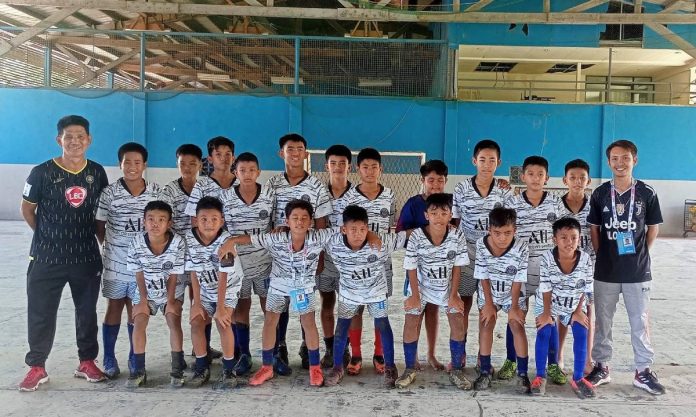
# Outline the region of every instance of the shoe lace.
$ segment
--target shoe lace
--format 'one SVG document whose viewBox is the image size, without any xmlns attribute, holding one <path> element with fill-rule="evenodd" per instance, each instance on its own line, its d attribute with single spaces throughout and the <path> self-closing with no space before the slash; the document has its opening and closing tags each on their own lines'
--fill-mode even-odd
<svg viewBox="0 0 696 417">
<path fill-rule="evenodd" d="M 653 371 L 646 370 L 640 373 L 639 374 L 639 378 L 640 378 L 651 383 L 657 383 L 658 378 L 657 377 L 656 373 Z"/>
</svg>

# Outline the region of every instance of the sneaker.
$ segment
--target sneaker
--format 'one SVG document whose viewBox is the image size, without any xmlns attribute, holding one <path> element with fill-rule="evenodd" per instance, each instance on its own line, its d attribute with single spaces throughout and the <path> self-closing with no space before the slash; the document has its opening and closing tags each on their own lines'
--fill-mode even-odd
<svg viewBox="0 0 696 417">
<path fill-rule="evenodd" d="M 236 376 L 245 376 L 249 374 L 251 370 L 252 366 L 252 357 L 247 354 L 242 354 L 234 366 L 233 371 Z"/>
<path fill-rule="evenodd" d="M 115 357 L 104 357 L 103 366 L 104 370 L 103 372 L 107 378 L 112 379 L 117 378 L 120 374 L 120 369 L 118 365 L 118 362 Z"/>
<path fill-rule="evenodd" d="M 531 383 L 531 385 L 530 390 L 532 395 L 537 395 L 541 396 L 545 395 L 546 389 L 546 378 L 543 378 L 537 375 Z"/>
<path fill-rule="evenodd" d="M 492 374 L 488 373 L 481 373 L 475 381 L 474 384 L 474 390 L 480 391 L 481 390 L 487 390 L 490 388 L 492 380 Z"/>
<path fill-rule="evenodd" d="M 578 397 L 582 399 L 587 398 L 592 398 L 596 396 L 595 388 L 586 378 L 582 378 L 578 380 L 571 380 L 570 385 L 572 389 Z"/>
<path fill-rule="evenodd" d="M 101 382 L 107 379 L 106 375 L 97 367 L 94 360 L 85 360 L 81 361 L 79 367 L 74 371 L 74 376 L 79 378 L 83 378 L 92 383 Z"/>
<path fill-rule="evenodd" d="M 547 369 L 547 374 L 552 383 L 559 385 L 565 385 L 567 382 L 567 377 L 565 373 L 558 364 L 550 364 Z"/>
<path fill-rule="evenodd" d="M 383 355 L 373 355 L 373 365 L 376 373 L 379 374 L 384 374 L 385 370 L 385 361 Z"/>
<path fill-rule="evenodd" d="M 384 378 L 383 383 L 385 388 L 395 388 L 395 383 L 399 376 L 398 373 L 398 369 L 394 366 L 385 366 Z"/>
<path fill-rule="evenodd" d="M 449 374 L 449 378 L 453 385 L 455 385 L 458 389 L 465 390 L 470 390 L 472 387 L 472 383 L 465 377 L 463 369 L 453 369 Z"/>
<path fill-rule="evenodd" d="M 19 386 L 19 390 L 25 392 L 31 392 L 36 391 L 40 384 L 48 382 L 49 378 L 47 373 L 44 367 L 32 366 L 23 379 Z"/>
<path fill-rule="evenodd" d="M 508 380 L 512 379 L 515 375 L 516 370 L 517 366 L 516 362 L 506 359 L 503 365 L 497 374 L 497 378 L 501 380 Z"/>
<path fill-rule="evenodd" d="M 238 382 L 234 370 L 223 370 L 221 378 L 213 385 L 213 390 L 227 390 L 234 389 L 238 384 Z"/>
<path fill-rule="evenodd" d="M 292 370 L 289 365 L 287 347 L 284 343 L 278 346 L 278 350 L 274 357 L 274 362 L 273 369 L 276 374 L 283 376 L 288 376 L 292 374 Z"/>
<path fill-rule="evenodd" d="M 318 365 L 309 366 L 309 372 L 310 386 L 317 387 L 321 387 L 324 383 L 324 376 L 320 366 Z"/>
<path fill-rule="evenodd" d="M 145 370 L 137 371 L 129 376 L 129 377 L 125 384 L 126 388 L 130 388 L 132 389 L 144 386 L 147 381 L 147 375 Z"/>
<path fill-rule="evenodd" d="M 249 386 L 259 386 L 266 382 L 274 377 L 274 367 L 267 365 L 263 365 L 249 380 Z"/>
<path fill-rule="evenodd" d="M 661 395 L 665 393 L 665 389 L 663 385 L 658 382 L 657 375 L 648 368 L 645 369 L 645 370 L 639 373 L 636 369 L 635 376 L 633 382 L 634 386 L 644 390 L 654 395 Z"/>
<path fill-rule="evenodd" d="M 355 357 L 351 357 L 350 361 L 346 369 L 347 374 L 352 376 L 356 376 L 360 374 L 362 365 L 362 358 L 357 356 Z"/>
<path fill-rule="evenodd" d="M 334 358 L 332 349 L 326 349 L 325 353 L 321 359 L 320 364 L 323 369 L 327 369 L 333 367 L 333 362 Z"/>
<path fill-rule="evenodd" d="M 224 353 L 220 351 L 211 347 L 209 347 L 207 352 L 208 356 L 211 361 L 213 360 L 222 358 L 223 354 Z"/>
<path fill-rule="evenodd" d="M 344 368 L 339 368 L 333 367 L 328 372 L 325 378 L 324 382 L 326 386 L 335 386 L 339 384 L 342 380 L 345 374 Z"/>
<path fill-rule="evenodd" d="M 400 388 L 405 388 L 415 381 L 416 377 L 416 370 L 412 368 L 406 368 L 401 376 L 396 379 L 395 383 L 395 387 Z"/>
<path fill-rule="evenodd" d="M 608 366 L 604 366 L 603 367 L 601 363 L 597 363 L 594 367 L 592 371 L 586 378 L 591 384 L 595 387 L 611 382 L 611 378 L 609 372 Z"/>
<path fill-rule="evenodd" d="M 188 385 L 193 388 L 197 388 L 200 387 L 209 381 L 210 377 L 210 369 L 208 367 L 201 369 L 194 369 L 194 374 L 189 380 L 187 384 Z"/>
<path fill-rule="evenodd" d="M 517 392 L 521 394 L 531 394 L 531 384 L 529 379 L 527 375 L 518 375 L 516 387 Z"/>
<path fill-rule="evenodd" d="M 301 365 L 303 369 L 309 369 L 310 365 L 309 364 L 309 358 L 308 349 L 305 342 L 303 342 L 298 353 L 301 359 Z"/>
</svg>

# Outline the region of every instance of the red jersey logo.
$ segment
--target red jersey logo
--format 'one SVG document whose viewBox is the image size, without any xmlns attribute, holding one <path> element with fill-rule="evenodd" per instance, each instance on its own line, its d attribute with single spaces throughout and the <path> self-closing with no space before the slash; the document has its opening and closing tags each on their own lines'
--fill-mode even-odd
<svg viewBox="0 0 696 417">
<path fill-rule="evenodd" d="M 80 207 L 86 199 L 87 195 L 87 190 L 83 187 L 73 186 L 66 189 L 65 194 L 66 199 L 70 205 L 76 208 Z"/>
</svg>

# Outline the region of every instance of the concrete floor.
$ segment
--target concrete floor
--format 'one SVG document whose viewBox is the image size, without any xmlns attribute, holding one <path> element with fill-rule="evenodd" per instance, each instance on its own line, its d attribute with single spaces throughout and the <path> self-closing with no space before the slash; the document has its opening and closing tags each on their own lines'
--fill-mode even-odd
<svg viewBox="0 0 696 417">
<path fill-rule="evenodd" d="M 16 388 L 27 369 L 22 360 L 27 349 L 25 279 L 30 231 L 22 222 L 0 222 L 0 257 L 6 261 L 0 271 L 0 315 L 4 337 L 0 338 L 0 415 L 9 416 L 133 416 L 270 415 L 346 416 L 351 415 L 431 416 L 476 414 L 481 415 L 586 415 L 626 416 L 638 414 L 686 416 L 696 414 L 696 335 L 692 324 L 696 318 L 693 300 L 696 295 L 692 280 L 696 275 L 696 240 L 659 239 L 654 250 L 653 263 L 652 339 L 657 355 L 654 369 L 667 389 L 667 395 L 656 397 L 632 387 L 633 358 L 625 310 L 620 304 L 614 326 L 615 356 L 612 371 L 612 383 L 599 388 L 597 399 L 578 400 L 568 386 L 548 386 L 546 397 L 534 398 L 515 394 L 513 382 L 497 383 L 492 390 L 483 393 L 458 391 L 450 385 L 446 372 L 422 371 L 410 390 L 386 390 L 380 387 L 380 380 L 369 363 L 359 377 L 346 377 L 340 387 L 315 389 L 308 387 L 308 373 L 300 369 L 297 351 L 300 342 L 299 321 L 292 318 L 288 336 L 294 374 L 290 377 L 279 377 L 260 388 L 242 387 L 230 392 L 215 392 L 210 387 L 174 390 L 168 387 L 169 357 L 168 336 L 165 321 L 159 316 L 152 321 L 148 338 L 148 387 L 132 392 L 124 388 L 125 376 L 105 383 L 92 384 L 73 378 L 72 373 L 77 363 L 72 304 L 67 288 L 59 313 L 57 337 L 47 367 L 51 380 L 34 393 L 19 393 Z M 403 320 L 401 297 L 396 296 L 390 308 L 395 337 L 397 365 L 403 370 L 403 351 L 401 343 Z M 252 324 L 252 348 L 256 368 L 260 362 L 260 331 L 262 319 L 258 305 L 254 305 Z M 444 363 L 449 360 L 447 318 L 442 315 L 437 355 Z M 504 324 L 500 322 L 496 334 L 492 362 L 499 367 L 504 357 Z M 472 364 L 477 346 L 477 332 L 475 324 L 469 333 L 468 360 Z M 124 327 L 116 350 L 124 368 L 127 350 L 127 339 Z M 532 325 L 528 323 L 527 330 L 532 353 L 535 333 Z M 365 357 L 371 352 L 370 338 L 364 337 L 363 348 Z M 566 364 L 572 364 L 572 344 L 568 343 Z M 404 275 L 397 272 L 394 286 L 399 289 Z M 186 351 L 190 348 L 189 331 L 184 327 Z M 216 379 L 221 369 L 217 363 L 212 372 Z M 472 378 L 476 377 L 473 368 L 469 367 L 466 373 Z M 366 325 L 365 335 L 372 335 L 372 325 Z M 101 317 L 105 306 L 101 299 L 98 308 Z M 421 353 L 426 353 L 422 336 Z M 477 323 L 473 312 L 469 322 Z M 399 266 L 400 256 L 393 261 Z"/>
</svg>

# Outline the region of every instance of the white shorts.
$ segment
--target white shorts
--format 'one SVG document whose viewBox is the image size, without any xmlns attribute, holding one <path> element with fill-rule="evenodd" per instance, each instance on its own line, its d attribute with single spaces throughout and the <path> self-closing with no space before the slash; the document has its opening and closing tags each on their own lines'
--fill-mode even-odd
<svg viewBox="0 0 696 417">
<path fill-rule="evenodd" d="M 386 300 L 381 302 L 357 305 L 345 303 L 340 301 L 338 303 L 338 317 L 342 319 L 350 319 L 357 315 L 361 307 L 366 306 L 369 313 L 374 319 L 388 317 L 388 300 Z"/>
<path fill-rule="evenodd" d="M 552 310 L 551 315 L 554 320 L 558 319 L 563 326 L 568 326 L 572 318 L 572 313 L 568 314 L 554 314 Z M 544 308 L 543 303 L 540 297 L 537 297 L 535 303 L 533 312 L 535 317 L 539 317 L 543 312 Z M 583 303 L 582 311 L 587 314 L 587 304 Z"/>
<path fill-rule="evenodd" d="M 405 309 L 405 313 L 408 315 L 420 315 L 424 313 L 425 307 L 430 304 L 421 298 L 421 304 L 419 308 L 415 309 Z M 442 306 L 438 305 L 439 309 L 443 310 L 448 314 L 462 313 L 457 309 L 451 308 L 447 306 Z"/>
<path fill-rule="evenodd" d="M 290 302 L 290 297 L 286 296 L 269 293 L 266 299 L 266 311 L 268 311 L 279 314 L 289 310 Z M 296 313 L 302 315 L 316 311 L 316 293 L 313 291 L 306 294 L 307 300 L 307 307 Z"/>
<path fill-rule="evenodd" d="M 217 302 L 208 302 L 201 299 L 201 307 L 205 310 L 209 317 L 213 317 L 217 309 Z M 233 299 L 231 300 L 225 300 L 225 306 L 231 308 L 235 309 L 237 305 L 238 299 Z"/>
<path fill-rule="evenodd" d="M 107 280 L 102 280 L 102 293 L 105 298 L 117 300 L 120 299 L 129 298 L 133 301 L 138 294 L 137 282 L 133 281 Z"/>
<path fill-rule="evenodd" d="M 268 290 L 270 282 L 270 277 L 247 278 L 246 275 L 242 280 L 239 296 L 240 299 L 247 299 L 251 298 L 252 292 L 261 298 L 266 298 L 268 294 Z"/>
<path fill-rule="evenodd" d="M 186 278 L 182 275 L 177 275 L 177 283 L 175 289 L 175 299 L 183 301 L 186 288 Z M 148 294 L 148 303 L 153 302 L 158 305 L 166 304 L 167 300 L 167 296 L 165 291 L 163 296 L 160 296 L 161 291 L 157 291 L 158 295 L 156 295 L 149 291 Z M 136 304 L 140 303 L 140 294 L 138 290 L 136 284 L 136 289 L 133 297 L 132 298 L 132 302 Z"/>
</svg>

